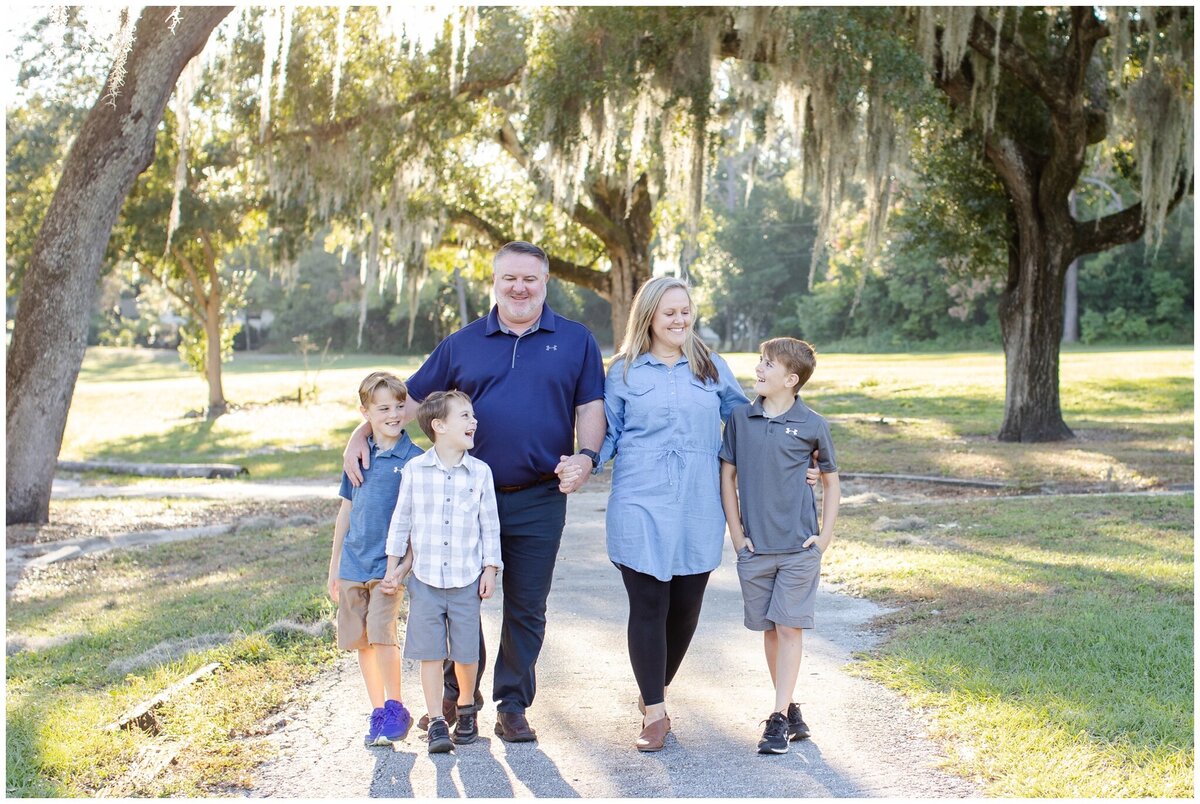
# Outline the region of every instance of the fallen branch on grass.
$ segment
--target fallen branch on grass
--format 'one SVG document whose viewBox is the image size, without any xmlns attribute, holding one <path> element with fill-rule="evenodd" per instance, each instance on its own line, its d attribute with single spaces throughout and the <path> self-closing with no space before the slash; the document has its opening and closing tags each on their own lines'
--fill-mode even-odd
<svg viewBox="0 0 1200 804">
<path fill-rule="evenodd" d="M 229 478 L 250 474 L 244 466 L 228 464 L 179 464 L 133 463 L 110 461 L 59 461 L 57 467 L 59 471 L 76 472 L 92 471 L 150 477 L 197 478 Z"/>
<path fill-rule="evenodd" d="M 203 666 L 185 678 L 169 687 L 159 694 L 127 711 L 116 720 L 105 727 L 106 732 L 136 727 L 156 736 L 161 730 L 154 711 L 173 696 L 197 681 L 213 673 L 219 668 L 220 664 L 215 662 Z"/>
<path fill-rule="evenodd" d="M 841 479 L 882 480 L 893 480 L 970 487 L 991 488 L 1000 489 L 1018 487 L 1013 484 L 1001 481 L 997 481 L 902 474 L 851 472 L 842 472 L 838 474 Z"/>
</svg>

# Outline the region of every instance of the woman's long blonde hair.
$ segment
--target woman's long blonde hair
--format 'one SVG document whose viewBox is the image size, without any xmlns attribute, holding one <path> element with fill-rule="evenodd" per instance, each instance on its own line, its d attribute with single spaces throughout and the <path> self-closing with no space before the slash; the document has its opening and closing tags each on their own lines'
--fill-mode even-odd
<svg viewBox="0 0 1200 804">
<path fill-rule="evenodd" d="M 631 362 L 649 350 L 651 343 L 651 324 L 654 315 L 665 293 L 676 288 L 684 290 L 691 304 L 691 293 L 687 283 L 675 277 L 664 276 L 651 279 L 639 288 L 632 303 L 625 333 L 620 349 L 614 357 L 614 362 L 618 359 L 624 359 L 623 371 L 626 380 Z M 714 382 L 718 381 L 718 372 L 710 356 L 711 351 L 695 331 L 695 318 L 694 314 L 682 349 L 694 376 L 699 379 Z"/>
</svg>

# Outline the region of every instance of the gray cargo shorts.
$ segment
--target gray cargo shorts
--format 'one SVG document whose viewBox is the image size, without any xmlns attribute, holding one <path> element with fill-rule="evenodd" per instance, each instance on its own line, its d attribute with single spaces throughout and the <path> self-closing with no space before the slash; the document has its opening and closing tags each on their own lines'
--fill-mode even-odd
<svg viewBox="0 0 1200 804">
<path fill-rule="evenodd" d="M 821 552 L 815 545 L 795 552 L 770 554 L 751 553 L 746 547 L 737 553 L 737 569 L 744 602 L 745 627 L 759 632 L 773 630 L 776 624 L 803 629 L 813 629 L 815 600 L 820 578 Z"/>
</svg>

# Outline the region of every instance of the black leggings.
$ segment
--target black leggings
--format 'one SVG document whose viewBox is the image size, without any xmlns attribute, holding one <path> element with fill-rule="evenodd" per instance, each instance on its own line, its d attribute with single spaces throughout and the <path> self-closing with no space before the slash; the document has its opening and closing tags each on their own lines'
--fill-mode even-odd
<svg viewBox="0 0 1200 804">
<path fill-rule="evenodd" d="M 671 683 L 684 658 L 698 622 L 704 593 L 710 573 L 674 576 L 668 583 L 618 564 L 629 597 L 628 646 L 632 668 L 644 703 L 650 705 L 662 703 L 665 699 L 664 688 Z"/>
</svg>

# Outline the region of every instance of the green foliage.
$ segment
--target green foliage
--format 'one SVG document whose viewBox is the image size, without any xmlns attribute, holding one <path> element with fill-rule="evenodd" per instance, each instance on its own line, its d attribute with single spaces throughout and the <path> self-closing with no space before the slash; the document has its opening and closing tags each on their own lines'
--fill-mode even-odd
<svg viewBox="0 0 1200 804">
<path fill-rule="evenodd" d="M 18 67 L 13 95 L 6 111 L 6 286 L 9 297 L 18 294 L 26 266 L 36 237 L 60 176 L 61 166 L 75 135 L 99 94 L 105 67 L 96 51 L 89 48 L 86 33 L 76 14 L 68 12 L 64 40 L 49 48 L 43 38 L 49 25 L 46 18 L 39 19 L 30 31 L 19 39 L 9 57 Z"/>
<path fill-rule="evenodd" d="M 715 218 L 711 244 L 701 250 L 701 258 L 693 268 L 699 284 L 705 321 L 721 335 L 721 342 L 738 351 L 755 351 L 762 340 L 773 335 L 795 333 L 798 325 L 791 313 L 797 296 L 805 289 L 815 229 L 814 212 L 795 198 L 787 180 L 786 164 L 761 166 L 748 202 L 744 205 L 745 184 L 739 175 L 739 161 L 724 159 L 710 193 L 710 206 Z"/>
<path fill-rule="evenodd" d="M 936 255 L 952 260 L 958 273 L 1002 277 L 1007 269 L 1006 244 L 1009 238 L 1008 203 L 999 180 L 982 162 L 982 145 L 976 133 L 958 130 L 943 111 L 930 119 L 913 143 L 912 158 L 918 180 L 903 186 L 900 203 L 892 221 L 895 230 L 927 255 Z"/>
<path fill-rule="evenodd" d="M 1080 318 L 1080 336 L 1084 343 L 1191 343 L 1194 330 L 1194 203 L 1189 199 L 1168 218 L 1161 246 L 1152 249 L 1139 242 L 1083 259 L 1079 276 Z"/>
</svg>

